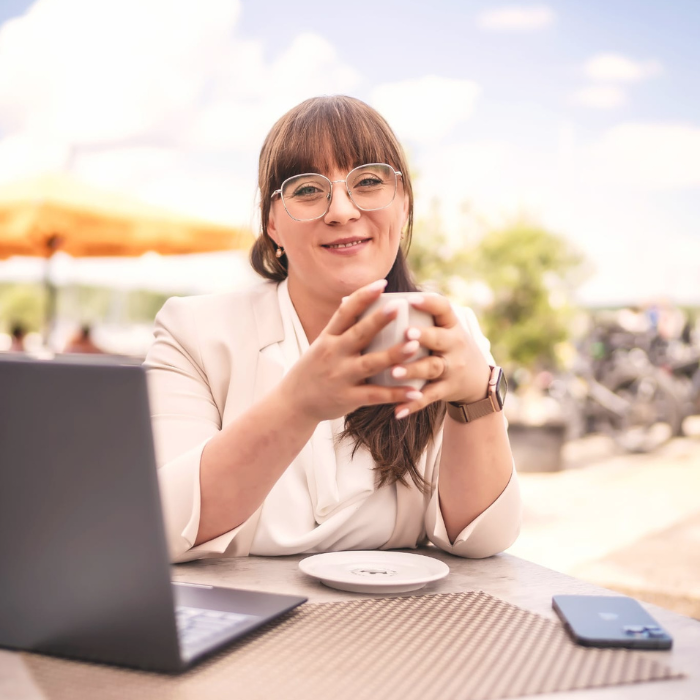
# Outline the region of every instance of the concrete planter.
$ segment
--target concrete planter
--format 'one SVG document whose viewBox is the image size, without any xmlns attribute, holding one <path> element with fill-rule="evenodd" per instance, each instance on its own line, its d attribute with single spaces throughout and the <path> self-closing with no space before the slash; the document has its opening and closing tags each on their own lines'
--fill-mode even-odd
<svg viewBox="0 0 700 700">
<path fill-rule="evenodd" d="M 562 453 L 566 432 L 566 426 L 562 423 L 551 423 L 539 426 L 511 423 L 509 427 L 509 436 L 517 472 L 551 472 L 561 470 L 563 465 Z"/>
</svg>

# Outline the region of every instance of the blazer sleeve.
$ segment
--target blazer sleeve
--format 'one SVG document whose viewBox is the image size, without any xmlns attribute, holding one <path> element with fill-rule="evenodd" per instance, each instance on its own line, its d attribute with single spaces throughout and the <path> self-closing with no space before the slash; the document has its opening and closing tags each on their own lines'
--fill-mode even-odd
<svg viewBox="0 0 700 700">
<path fill-rule="evenodd" d="M 168 300 L 156 317 L 154 333 L 155 340 L 147 355 L 144 365 L 147 371 L 158 475 L 170 560 L 178 562 L 222 554 L 242 526 L 193 548 L 199 527 L 200 511 L 200 464 L 203 448 L 211 438 L 221 430 L 221 415 L 213 397 L 203 366 L 197 329 L 197 315 L 191 299 L 173 298 Z"/>
<path fill-rule="evenodd" d="M 431 487 L 432 492 L 425 515 L 425 526 L 428 539 L 441 549 L 454 555 L 472 558 L 482 558 L 491 556 L 504 550 L 513 544 L 519 534 L 522 516 L 522 503 L 519 483 L 514 463 L 508 484 L 495 501 L 458 534 L 452 544 L 449 539 L 439 503 L 438 490 L 441 449 L 437 448 L 433 456 L 433 477 Z M 462 323 L 473 337 L 490 365 L 496 364 L 490 350 L 490 343 L 483 334 L 473 311 L 467 308 L 455 307 L 455 312 Z"/>
</svg>

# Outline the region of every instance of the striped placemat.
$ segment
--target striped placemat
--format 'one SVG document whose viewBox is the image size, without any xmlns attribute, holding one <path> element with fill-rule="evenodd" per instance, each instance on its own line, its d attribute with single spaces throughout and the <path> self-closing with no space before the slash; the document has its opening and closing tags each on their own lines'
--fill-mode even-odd
<svg viewBox="0 0 700 700">
<path fill-rule="evenodd" d="M 677 678 L 683 677 L 659 661 L 658 654 L 637 651 L 583 648 L 573 643 L 559 624 L 480 591 L 304 605 L 182 676 L 174 677 L 24 654 L 25 661 L 48 700 L 116 699 L 123 700 L 159 699 L 196 700 L 253 699 L 318 700 L 424 700 L 428 698 L 448 698 L 458 700 L 485 700 Z"/>
</svg>

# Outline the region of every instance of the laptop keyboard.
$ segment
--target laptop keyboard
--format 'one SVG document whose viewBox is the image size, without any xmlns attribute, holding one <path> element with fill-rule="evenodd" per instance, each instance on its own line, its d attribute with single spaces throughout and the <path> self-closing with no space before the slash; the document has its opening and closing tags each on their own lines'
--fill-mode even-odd
<svg viewBox="0 0 700 700">
<path fill-rule="evenodd" d="M 230 637 L 232 633 L 257 617 L 250 615 L 183 606 L 177 606 L 175 610 L 179 641 L 183 656 L 187 657 L 201 650 L 209 644 L 214 643 L 224 637 Z"/>
</svg>

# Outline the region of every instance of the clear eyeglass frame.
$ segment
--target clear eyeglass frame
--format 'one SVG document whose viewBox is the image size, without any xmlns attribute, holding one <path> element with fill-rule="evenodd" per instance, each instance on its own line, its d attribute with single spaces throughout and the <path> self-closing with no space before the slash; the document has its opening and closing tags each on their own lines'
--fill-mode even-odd
<svg viewBox="0 0 700 700">
<path fill-rule="evenodd" d="M 304 173 L 291 176 L 283 181 L 280 188 L 274 191 L 271 195 L 271 200 L 279 194 L 286 212 L 294 221 L 305 222 L 317 220 L 322 218 L 328 213 L 332 201 L 333 191 L 333 185 L 337 183 L 344 183 L 349 198 L 358 209 L 362 211 L 378 211 L 389 207 L 395 199 L 398 183 L 398 177 L 402 177 L 402 172 L 396 170 L 391 166 L 385 163 L 371 163 L 367 164 L 363 164 L 354 168 L 347 174 L 345 179 L 332 181 L 325 176 L 318 173 Z M 294 217 L 290 212 L 285 201 L 283 193 L 286 184 L 290 181 L 297 178 L 309 176 L 319 177 L 329 182 L 329 192 L 326 198 L 326 207 L 323 213 L 311 218 L 301 219 Z M 353 173 L 361 169 L 373 166 L 382 166 L 387 168 L 393 172 L 394 176 L 394 190 L 391 198 L 389 202 L 381 207 L 371 208 L 366 208 L 359 205 L 353 197 L 347 183 Z"/>
</svg>

